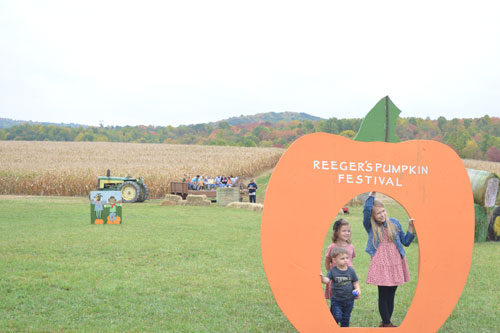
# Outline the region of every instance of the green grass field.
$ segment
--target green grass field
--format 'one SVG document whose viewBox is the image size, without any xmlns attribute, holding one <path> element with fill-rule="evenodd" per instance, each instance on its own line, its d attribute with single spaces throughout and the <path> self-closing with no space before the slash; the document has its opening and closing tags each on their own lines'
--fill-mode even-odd
<svg viewBox="0 0 500 333">
<path fill-rule="evenodd" d="M 84 198 L 28 197 L 2 196 L 0 202 L 0 331 L 160 331 L 183 332 L 296 332 L 276 304 L 265 277 L 260 254 L 260 212 L 214 207 L 164 207 L 157 201 L 125 205 L 123 213 L 124 225 L 90 225 L 90 203 Z M 471 270 L 466 287 L 454 311 L 439 332 L 500 332 L 500 295 L 497 282 L 500 275 L 500 243 L 480 243 L 475 246 Z M 376 308 L 376 287 L 364 284 L 369 259 L 364 250 L 366 235 L 361 225 L 361 207 L 352 207 L 347 219 L 351 222 L 357 257 L 354 262 L 363 290 L 363 298 L 355 303 L 351 326 L 376 326 L 380 320 Z M 414 242 L 407 251 L 413 281 L 398 289 L 394 322 L 400 324 L 411 301 L 417 280 L 418 244 Z M 387 208 L 391 216 L 405 220 L 405 211 L 391 204 Z M 318 270 L 322 268 L 323 258 L 318 258 Z M 325 246 L 329 244 L 330 234 L 325 236 Z"/>
</svg>

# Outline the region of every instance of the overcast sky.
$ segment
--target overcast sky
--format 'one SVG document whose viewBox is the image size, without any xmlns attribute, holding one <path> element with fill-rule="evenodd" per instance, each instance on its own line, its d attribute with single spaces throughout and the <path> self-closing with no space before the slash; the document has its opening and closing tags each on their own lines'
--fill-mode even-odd
<svg viewBox="0 0 500 333">
<path fill-rule="evenodd" d="M 0 1 L 0 117 L 13 119 L 98 125 L 173 125 L 211 122 L 235 116 L 274 111 L 304 112 L 324 118 L 361 118 L 383 97 L 388 95 L 402 111 L 401 117 L 470 118 L 500 115 L 500 1 L 421 1 L 313 1 L 236 1 L 205 0 L 201 1 Z"/>
</svg>

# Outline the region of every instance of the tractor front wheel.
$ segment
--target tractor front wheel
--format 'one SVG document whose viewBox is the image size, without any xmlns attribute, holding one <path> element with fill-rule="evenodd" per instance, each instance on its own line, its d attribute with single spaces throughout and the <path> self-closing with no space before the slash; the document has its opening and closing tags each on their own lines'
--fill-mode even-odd
<svg viewBox="0 0 500 333">
<path fill-rule="evenodd" d="M 122 194 L 122 198 L 123 202 L 128 203 L 132 203 L 137 201 L 140 197 L 142 193 L 142 191 L 140 187 L 137 183 L 128 181 L 126 181 L 120 185 L 119 190 L 120 190 Z"/>
</svg>

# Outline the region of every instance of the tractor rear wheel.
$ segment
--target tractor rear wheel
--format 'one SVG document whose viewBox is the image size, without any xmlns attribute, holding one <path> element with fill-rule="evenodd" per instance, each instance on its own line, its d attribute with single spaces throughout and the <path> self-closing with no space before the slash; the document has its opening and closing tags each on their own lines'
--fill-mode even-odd
<svg viewBox="0 0 500 333">
<path fill-rule="evenodd" d="M 122 193 L 122 198 L 123 202 L 128 203 L 132 203 L 138 201 L 142 194 L 142 190 L 138 184 L 134 182 L 128 181 L 126 181 L 120 185 L 119 189 Z"/>
<path fill-rule="evenodd" d="M 136 201 L 140 202 L 143 202 L 148 199 L 149 199 L 149 189 L 147 185 L 143 183 L 142 186 L 142 193 L 141 197 Z"/>
</svg>

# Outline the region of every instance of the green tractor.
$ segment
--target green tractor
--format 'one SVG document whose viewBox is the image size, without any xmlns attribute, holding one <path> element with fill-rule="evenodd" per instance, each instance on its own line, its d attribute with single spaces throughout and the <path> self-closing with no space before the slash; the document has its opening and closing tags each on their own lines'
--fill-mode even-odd
<svg viewBox="0 0 500 333">
<path fill-rule="evenodd" d="M 121 191 L 122 197 L 123 202 L 128 203 L 139 202 L 143 202 L 149 198 L 149 190 L 147 186 L 141 177 L 137 178 L 125 177 L 110 177 L 110 171 L 108 170 L 106 178 L 102 176 L 98 177 L 98 190 L 107 191 Z"/>
</svg>

